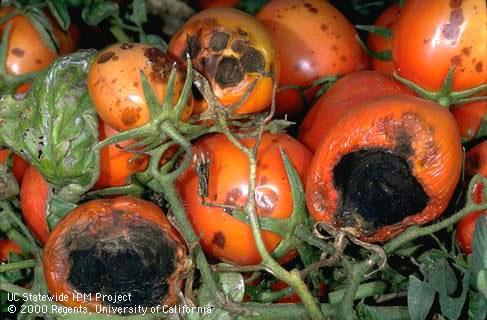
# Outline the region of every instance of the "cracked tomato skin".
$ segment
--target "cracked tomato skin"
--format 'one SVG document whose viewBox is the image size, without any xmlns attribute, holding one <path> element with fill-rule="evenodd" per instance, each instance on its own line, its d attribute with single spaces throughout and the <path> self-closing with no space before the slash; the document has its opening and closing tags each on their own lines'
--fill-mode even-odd
<svg viewBox="0 0 487 320">
<path fill-rule="evenodd" d="M 472 241 L 476 222 L 479 217 L 487 215 L 487 210 L 483 210 L 479 211 L 475 211 L 462 218 L 458 223 L 456 229 L 456 239 L 462 251 L 468 254 L 472 253 Z M 467 152 L 465 164 L 465 168 L 466 178 L 472 178 L 475 174 L 479 174 L 486 178 L 487 178 L 487 141 L 484 141 Z M 487 201 L 484 197 L 485 192 L 483 184 L 479 182 L 474 187 L 472 196 L 472 201 L 477 204 L 481 204 Z"/>
<path fill-rule="evenodd" d="M 452 90 L 457 91 L 474 88 L 486 82 L 487 76 L 487 57 L 486 50 L 487 28 L 487 10 L 485 0 L 440 0 L 436 1 L 408 0 L 401 9 L 401 13 L 394 27 L 393 42 L 393 60 L 398 74 L 427 90 L 438 91 L 442 86 L 444 80 L 451 66 L 456 66 Z"/>
<path fill-rule="evenodd" d="M 101 119 L 108 125 L 119 132 L 139 127 L 149 122 L 150 118 L 149 110 L 143 90 L 140 74 L 141 70 L 146 76 L 160 104 L 166 93 L 168 81 L 173 65 L 173 60 L 159 49 L 145 44 L 135 43 L 131 44 L 123 43 L 118 43 L 101 50 L 94 59 L 88 72 L 87 83 L 89 94 Z M 185 78 L 184 73 L 178 67 L 174 89 L 172 104 L 176 104 L 182 91 Z M 181 117 L 182 120 L 187 120 L 192 114 L 192 98 L 189 98 L 188 103 Z"/>
<path fill-rule="evenodd" d="M 395 22 L 399 16 L 400 8 L 399 4 L 394 4 L 382 12 L 382 13 L 377 19 L 374 24 L 374 26 L 387 28 L 393 31 Z M 367 44 L 368 48 L 375 52 L 380 52 L 390 50 L 392 49 L 392 39 L 388 39 L 381 36 L 373 33 L 369 33 L 367 40 Z M 385 74 L 392 75 L 395 70 L 392 60 L 387 61 L 371 58 L 372 69 L 381 72 Z"/>
<path fill-rule="evenodd" d="M 279 79 L 279 86 L 294 85 L 304 86 L 321 77 L 328 76 L 343 75 L 366 69 L 369 63 L 368 58 L 356 39 L 357 34 L 355 28 L 339 11 L 326 1 L 316 0 L 303 1 L 297 0 L 276 0 L 268 3 L 255 15 L 267 28 L 276 42 L 281 62 L 281 71 Z M 276 94 L 276 111 L 280 114 L 298 114 L 302 108 L 302 104 L 299 94 L 294 90 L 287 90 Z"/>
<path fill-rule="evenodd" d="M 205 252 L 222 261 L 242 265 L 248 265 L 260 263 L 261 259 L 254 242 L 250 226 L 233 217 L 222 208 L 205 206 L 201 204 L 201 199 L 198 195 L 198 178 L 194 169 L 190 167 L 178 180 L 178 189 L 185 205 L 187 214 L 197 234 L 201 239 L 201 244 Z M 257 212 L 260 217 L 283 219 L 291 215 L 293 205 L 291 191 L 284 166 L 281 158 L 280 147 L 286 152 L 290 160 L 303 180 L 306 175 L 307 168 L 311 160 L 311 155 L 308 150 L 296 140 L 285 134 L 275 134 L 265 133 L 260 144 L 257 160 L 256 195 Z M 197 154 L 202 153 L 210 160 L 208 196 L 205 200 L 210 203 L 243 206 L 247 199 L 249 175 L 249 165 L 247 156 L 239 150 L 222 134 L 215 134 L 197 140 L 194 144 L 194 149 Z M 281 236 L 268 231 L 262 231 L 262 236 L 268 250 L 272 252 L 280 242 Z M 250 139 L 240 141 L 247 146 L 252 146 L 255 140 Z"/>
<path fill-rule="evenodd" d="M 247 99 L 235 112 L 239 114 L 245 114 L 259 112 L 268 108 L 271 104 L 273 85 L 272 76 L 279 78 L 280 65 L 276 47 L 270 35 L 263 25 L 253 17 L 241 11 L 231 8 L 212 8 L 200 12 L 191 17 L 172 38 L 169 44 L 168 52 L 184 66 L 186 61 L 186 53 L 189 53 L 194 68 L 201 73 L 209 81 L 211 88 L 222 105 L 227 106 L 238 103 L 244 96 L 254 81 L 256 82 Z M 199 108 L 203 110 L 207 107 L 203 105 Z"/>
<path fill-rule="evenodd" d="M 460 131 L 462 138 L 468 141 L 476 137 L 479 131 L 482 126 L 487 126 L 487 101 L 480 101 L 457 106 L 454 106 L 451 111 L 457 121 Z"/>
<path fill-rule="evenodd" d="M 299 130 L 298 140 L 304 144 L 310 151 L 315 152 L 329 131 L 338 120 L 345 114 L 364 101 L 370 99 L 377 97 L 396 94 L 414 94 L 410 89 L 386 75 L 375 71 L 363 71 L 350 74 L 338 80 L 324 95 L 319 98 L 306 115 Z"/>
<path fill-rule="evenodd" d="M 51 192 L 49 185 L 39 172 L 33 166 L 29 166 L 24 175 L 23 182 L 20 189 L 20 203 L 24 220 L 29 228 L 33 233 L 42 243 L 46 243 L 49 236 L 48 226 L 46 220 L 46 214 L 48 202 Z"/>
</svg>

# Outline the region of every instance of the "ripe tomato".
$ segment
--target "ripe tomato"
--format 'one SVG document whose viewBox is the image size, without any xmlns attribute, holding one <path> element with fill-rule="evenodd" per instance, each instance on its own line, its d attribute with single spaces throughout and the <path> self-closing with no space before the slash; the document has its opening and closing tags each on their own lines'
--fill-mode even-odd
<svg viewBox="0 0 487 320">
<path fill-rule="evenodd" d="M 128 306 L 135 307 L 139 305 L 150 307 L 158 305 L 174 305 L 177 301 L 177 292 L 181 272 L 185 269 L 186 247 L 159 207 L 150 202 L 132 197 L 118 197 L 113 199 L 102 199 L 85 202 L 73 210 L 62 220 L 54 228 L 43 251 L 43 268 L 49 293 L 53 295 L 65 295 L 69 298 L 61 303 L 67 306 L 74 307 L 84 306 L 93 311 L 101 306 Z M 76 299 L 75 291 L 86 294 L 96 292 L 113 297 L 123 294 L 131 294 L 129 301 L 104 301 L 92 295 L 83 299 Z"/>
<path fill-rule="evenodd" d="M 451 110 L 458 124 L 462 138 L 468 141 L 476 137 L 481 127 L 487 125 L 487 101 L 480 101 L 453 107 Z"/>
<path fill-rule="evenodd" d="M 401 13 L 394 27 L 393 40 L 393 60 L 399 75 L 428 90 L 437 91 L 441 88 L 444 80 L 451 66 L 456 66 L 452 90 L 456 91 L 469 89 L 485 83 L 487 76 L 487 57 L 485 43 L 487 36 L 487 10 L 485 0 L 465 0 L 461 1 L 443 0 L 434 1 L 408 0 L 401 9 Z"/>
<path fill-rule="evenodd" d="M 13 154 L 12 161 L 12 172 L 16 179 L 19 184 L 21 184 L 22 180 L 26 170 L 29 165 L 28 164 L 24 159 L 19 156 L 15 154 Z M 5 164 L 8 158 L 9 152 L 8 150 L 0 150 L 0 164 Z"/>
<path fill-rule="evenodd" d="M 178 180 L 178 186 L 180 194 L 187 209 L 187 214 L 196 232 L 201 238 L 201 243 L 205 252 L 223 261 L 240 265 L 258 264 L 261 259 L 254 242 L 250 226 L 233 217 L 222 208 L 206 206 L 202 204 L 198 192 L 198 176 L 192 167 L 186 171 Z M 258 157 L 256 191 L 257 213 L 261 216 L 279 219 L 287 218 L 291 215 L 293 206 L 290 187 L 280 153 L 280 148 L 286 151 L 291 161 L 302 179 L 304 179 L 311 156 L 304 146 L 286 134 L 275 134 L 265 133 L 259 147 Z M 195 152 L 202 152 L 210 160 L 209 173 L 208 198 L 204 200 L 213 203 L 240 206 L 246 203 L 249 174 L 248 158 L 239 150 L 222 134 L 216 134 L 199 139 L 194 144 Z M 271 252 L 276 248 L 282 238 L 278 235 L 268 231 L 262 231 L 262 235 L 267 248 Z M 247 139 L 241 142 L 250 147 L 254 143 L 254 139 Z"/>
<path fill-rule="evenodd" d="M 398 17 L 399 16 L 400 8 L 399 4 L 394 4 L 385 10 L 377 19 L 374 24 L 374 26 L 387 28 L 393 31 L 394 24 Z M 388 39 L 379 35 L 372 33 L 370 33 L 367 39 L 367 44 L 368 48 L 375 52 L 382 52 L 387 51 L 392 49 L 392 39 Z M 377 71 L 387 74 L 392 75 L 395 70 L 392 60 L 388 61 L 372 58 L 372 68 Z"/>
<path fill-rule="evenodd" d="M 0 239 L 0 263 L 3 262 L 7 261 L 10 253 L 14 253 L 21 254 L 22 250 L 18 244 L 13 241 L 6 239 Z"/>
<path fill-rule="evenodd" d="M 460 247 L 465 253 L 470 254 L 472 251 L 472 242 L 476 221 L 481 216 L 487 215 L 487 210 L 482 210 L 480 211 L 475 211 L 462 218 L 457 225 L 456 230 L 456 238 Z M 487 141 L 484 141 L 467 152 L 465 165 L 466 177 L 469 178 L 478 173 L 487 178 Z M 483 203 L 487 200 L 484 198 L 484 190 L 485 186 L 481 183 L 477 183 L 474 187 L 472 197 L 473 202 L 479 204 Z"/>
<path fill-rule="evenodd" d="M 88 90 L 97 111 L 102 120 L 109 126 L 118 131 L 122 131 L 145 125 L 150 119 L 149 110 L 145 98 L 140 76 L 142 70 L 147 77 L 152 88 L 161 104 L 166 92 L 169 75 L 173 66 L 173 61 L 163 52 L 159 49 L 145 44 L 135 43 L 131 44 L 119 43 L 101 50 L 93 62 L 88 73 L 87 82 Z M 173 104 L 177 102 L 181 93 L 185 76 L 179 69 L 177 73 L 174 89 Z M 192 110 L 192 100 L 191 98 L 182 116 L 182 120 L 190 118 Z"/>
<path fill-rule="evenodd" d="M 279 78 L 279 86 L 292 85 L 306 86 L 317 79 L 326 76 L 342 75 L 366 69 L 368 65 L 368 58 L 356 39 L 357 34 L 352 24 L 336 9 L 328 1 L 312 0 L 305 1 L 297 0 L 276 0 L 268 3 L 255 15 L 267 28 L 276 42 L 281 62 L 281 74 Z M 296 114 L 301 111 L 302 105 L 298 92 L 292 90 L 287 90 L 277 94 L 277 112 L 281 114 L 287 113 Z"/>
<path fill-rule="evenodd" d="M 276 303 L 301 303 L 301 301 L 299 297 L 296 293 L 293 292 L 293 293 L 287 296 L 281 298 L 274 301 Z M 271 290 L 274 291 L 279 291 L 283 289 L 285 289 L 289 287 L 286 283 L 280 280 L 276 280 L 271 286 Z M 325 296 L 326 292 L 326 287 L 324 283 L 320 283 L 317 294 L 320 298 Z"/>
<path fill-rule="evenodd" d="M 194 2 L 196 2 L 196 6 L 202 10 L 217 7 L 233 7 L 239 4 L 241 0 L 198 0 Z"/>
<path fill-rule="evenodd" d="M 230 8 L 212 8 L 201 12 L 191 17 L 173 37 L 170 42 L 168 52 L 183 64 L 186 60 L 187 52 L 191 57 L 194 68 L 205 76 L 208 80 L 214 93 L 221 103 L 226 106 L 234 104 L 240 101 L 252 83 L 256 80 L 256 85 L 243 105 L 235 111 L 239 114 L 244 114 L 258 112 L 267 109 L 271 103 L 273 84 L 272 77 L 279 78 L 280 65 L 274 42 L 265 28 L 253 17 L 241 11 Z"/>
<path fill-rule="evenodd" d="M 136 154 L 122 150 L 121 148 L 126 147 L 135 142 L 132 139 L 118 144 L 119 148 L 115 145 L 110 145 L 104 148 L 100 152 L 100 175 L 98 180 L 95 185 L 97 189 L 102 188 L 124 186 L 128 184 L 131 175 L 135 173 L 144 171 L 148 165 L 149 159 L 147 155 L 143 154 L 137 156 Z M 113 135 L 119 133 L 100 120 L 99 123 L 99 137 L 100 141 Z"/>
<path fill-rule="evenodd" d="M 443 213 L 454 191 L 460 176 L 462 159 L 462 150 L 458 129 L 454 119 L 450 112 L 434 102 L 406 95 L 391 95 L 365 101 L 342 117 L 329 131 L 314 156 L 307 180 L 306 197 L 308 208 L 312 217 L 336 228 L 348 229 L 365 241 L 376 242 L 386 241 L 397 235 L 410 225 L 426 223 L 435 219 Z"/>
<path fill-rule="evenodd" d="M 345 114 L 363 101 L 377 97 L 395 94 L 413 94 L 413 92 L 403 85 L 386 75 L 373 71 L 363 71 L 348 75 L 340 79 L 322 96 L 317 101 L 306 115 L 300 128 L 298 140 L 304 144 L 310 151 L 315 152 L 321 142 L 326 136 L 328 132 L 339 119 Z"/>
<path fill-rule="evenodd" d="M 51 189 L 46 181 L 38 171 L 33 166 L 29 166 L 25 173 L 22 185 L 20 191 L 20 200 L 23 218 L 29 228 L 33 233 L 42 243 L 46 243 L 49 235 L 49 232 L 46 220 L 46 214 L 48 202 L 51 193 Z"/>
</svg>

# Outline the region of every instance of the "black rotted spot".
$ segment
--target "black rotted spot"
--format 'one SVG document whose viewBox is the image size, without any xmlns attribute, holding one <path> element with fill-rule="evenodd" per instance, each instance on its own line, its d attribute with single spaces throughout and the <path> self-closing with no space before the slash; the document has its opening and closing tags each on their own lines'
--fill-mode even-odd
<svg viewBox="0 0 487 320">
<path fill-rule="evenodd" d="M 239 60 L 233 57 L 223 57 L 219 63 L 216 70 L 215 79 L 219 85 L 224 86 L 222 87 L 229 86 L 233 86 L 239 83 L 243 79 L 244 75 Z"/>
<path fill-rule="evenodd" d="M 197 56 L 200 53 L 201 49 L 201 45 L 200 40 L 198 36 L 188 36 L 186 40 L 187 50 L 186 48 L 186 53 L 188 53 L 192 58 Z M 186 57 L 184 54 L 183 59 L 186 59 Z"/>
<path fill-rule="evenodd" d="M 102 303 L 118 307 L 126 307 L 139 305 L 148 307 L 158 305 L 163 301 L 169 289 L 167 281 L 176 268 L 176 249 L 173 242 L 168 239 L 158 226 L 147 222 L 127 226 L 123 234 L 118 237 L 114 238 L 112 233 L 102 230 L 92 237 L 82 232 L 73 235 L 69 241 L 71 249 L 69 256 L 70 269 L 68 281 L 75 290 L 82 293 L 100 293 L 109 296 L 132 294 L 130 301 L 121 301 L 113 303 L 108 301 Z M 112 219 L 117 219 L 115 212 Z"/>
<path fill-rule="evenodd" d="M 419 213 L 427 206 L 429 199 L 422 186 L 412 173 L 407 161 L 384 150 L 362 150 L 344 155 L 333 171 L 334 175 L 334 183 L 341 196 L 341 205 L 337 213 L 337 218 L 343 226 L 357 227 L 357 215 L 364 220 L 365 233 L 371 233 L 381 226 L 390 225 L 402 221 L 405 217 Z"/>
<path fill-rule="evenodd" d="M 237 40 L 233 42 L 231 48 L 237 53 L 242 53 L 248 50 L 249 49 L 249 45 L 248 42 L 241 40 Z"/>
<path fill-rule="evenodd" d="M 265 64 L 264 58 L 262 54 L 257 50 L 254 48 L 249 48 L 243 55 L 241 58 L 241 62 L 244 70 L 246 72 L 260 72 L 264 70 Z"/>
<path fill-rule="evenodd" d="M 209 43 L 210 47 L 213 51 L 218 52 L 226 48 L 230 37 L 230 35 L 226 33 L 222 32 L 217 32 L 212 35 L 212 36 Z"/>
</svg>

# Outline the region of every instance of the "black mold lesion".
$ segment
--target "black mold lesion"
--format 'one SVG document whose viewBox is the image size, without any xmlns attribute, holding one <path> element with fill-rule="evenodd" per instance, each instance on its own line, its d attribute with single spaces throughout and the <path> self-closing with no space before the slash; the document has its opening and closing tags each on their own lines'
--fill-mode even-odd
<svg viewBox="0 0 487 320">
<path fill-rule="evenodd" d="M 83 293 L 99 293 L 112 296 L 132 294 L 130 301 L 122 301 L 114 303 L 105 300 L 104 304 L 118 307 L 131 306 L 153 306 L 161 304 L 169 290 L 167 281 L 176 269 L 179 262 L 176 256 L 177 250 L 173 241 L 169 240 L 157 225 L 144 220 L 129 220 L 119 212 L 115 212 L 111 217 L 111 222 L 92 228 L 97 232 L 78 230 L 73 231 L 65 243 L 69 251 L 69 258 L 70 268 L 68 281 L 74 290 Z M 94 223 L 102 223 L 98 221 Z"/>
<path fill-rule="evenodd" d="M 212 35 L 212 36 L 209 43 L 210 48 L 214 51 L 217 52 L 224 50 L 227 46 L 230 36 L 230 35 L 224 32 L 217 32 Z"/>
<path fill-rule="evenodd" d="M 243 80 L 244 76 L 241 64 L 235 57 L 226 56 L 222 58 L 217 67 L 215 75 L 215 79 L 221 87 L 233 86 L 237 84 Z"/>
<path fill-rule="evenodd" d="M 337 222 L 343 227 L 361 228 L 365 235 L 372 233 L 378 228 L 387 225 L 391 225 L 402 221 L 405 217 L 419 213 L 427 206 L 429 199 L 422 186 L 413 174 L 407 161 L 401 157 L 385 150 L 377 149 L 373 150 L 360 150 L 343 156 L 333 170 L 335 187 L 341 196 L 341 203 L 336 215 Z"/>
<path fill-rule="evenodd" d="M 241 63 L 245 72 L 261 72 L 264 70 L 265 64 L 264 55 L 256 49 L 251 47 L 242 55 L 241 59 Z"/>
</svg>

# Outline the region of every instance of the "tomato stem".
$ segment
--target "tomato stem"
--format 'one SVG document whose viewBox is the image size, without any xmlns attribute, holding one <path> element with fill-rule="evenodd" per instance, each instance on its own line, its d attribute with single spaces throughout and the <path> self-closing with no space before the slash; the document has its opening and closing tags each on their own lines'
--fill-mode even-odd
<svg viewBox="0 0 487 320">
<path fill-rule="evenodd" d="M 0 273 L 1 273 L 18 270 L 31 268 L 35 266 L 37 262 L 34 258 L 29 260 L 25 260 L 17 262 L 13 262 L 2 265 L 0 265 Z"/>
</svg>

